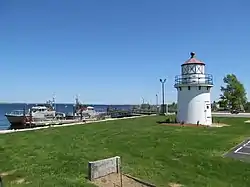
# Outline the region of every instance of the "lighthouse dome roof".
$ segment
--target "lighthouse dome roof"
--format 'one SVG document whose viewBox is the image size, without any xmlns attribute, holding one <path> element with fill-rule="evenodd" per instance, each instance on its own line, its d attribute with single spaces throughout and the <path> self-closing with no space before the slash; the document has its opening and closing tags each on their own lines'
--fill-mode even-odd
<svg viewBox="0 0 250 187">
<path fill-rule="evenodd" d="M 205 65 L 205 63 L 199 60 L 195 57 L 195 53 L 193 52 L 191 52 L 190 55 L 191 55 L 190 59 L 189 59 L 182 64 L 182 66 L 185 65 L 192 64 L 196 64 Z"/>
</svg>

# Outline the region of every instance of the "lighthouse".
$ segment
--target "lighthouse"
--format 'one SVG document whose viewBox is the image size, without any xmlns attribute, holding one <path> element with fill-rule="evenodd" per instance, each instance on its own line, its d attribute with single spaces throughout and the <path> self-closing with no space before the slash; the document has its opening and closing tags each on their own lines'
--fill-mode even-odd
<svg viewBox="0 0 250 187">
<path fill-rule="evenodd" d="M 175 83 L 174 87 L 176 88 L 178 93 L 177 102 L 177 121 L 180 123 L 189 124 L 212 125 L 211 104 L 211 95 L 210 93 L 213 86 L 213 78 L 211 74 L 205 74 L 205 63 L 197 59 L 194 52 L 190 52 L 191 56 L 186 62 L 181 65 L 181 75 L 177 75 L 175 78 Z"/>
</svg>

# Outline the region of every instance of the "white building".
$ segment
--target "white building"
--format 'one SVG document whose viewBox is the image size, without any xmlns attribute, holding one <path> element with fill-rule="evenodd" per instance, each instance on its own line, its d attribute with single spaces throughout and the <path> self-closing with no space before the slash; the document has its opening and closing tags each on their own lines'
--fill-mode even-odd
<svg viewBox="0 0 250 187">
<path fill-rule="evenodd" d="M 195 58 L 195 53 L 191 52 L 191 58 L 181 65 L 181 75 L 175 76 L 175 87 L 178 93 L 177 119 L 178 122 L 188 124 L 193 124 L 210 125 L 212 124 L 211 105 L 210 92 L 213 85 L 213 77 L 209 74 L 205 74 L 205 63 L 200 61 Z"/>
</svg>

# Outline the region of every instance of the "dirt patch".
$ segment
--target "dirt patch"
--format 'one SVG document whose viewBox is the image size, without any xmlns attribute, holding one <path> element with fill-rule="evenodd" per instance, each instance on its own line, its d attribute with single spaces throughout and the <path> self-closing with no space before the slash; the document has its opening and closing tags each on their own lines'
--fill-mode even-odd
<svg viewBox="0 0 250 187">
<path fill-rule="evenodd" d="M 25 179 L 23 178 L 19 178 L 21 179 L 18 179 L 14 181 L 12 182 L 16 184 L 21 184 L 25 182 Z"/>
<path fill-rule="evenodd" d="M 168 186 L 171 187 L 185 187 L 183 185 L 175 183 L 169 183 Z"/>
<path fill-rule="evenodd" d="M 186 127 L 198 127 L 203 128 L 216 127 L 220 127 L 229 126 L 229 125 L 221 123 L 214 123 L 210 126 L 206 125 L 201 125 L 191 124 L 187 124 L 173 123 L 162 123 L 161 125 L 169 126 L 173 126 Z"/>
<path fill-rule="evenodd" d="M 102 177 L 93 181 L 94 184 L 99 187 L 121 187 L 121 178 L 120 174 L 118 174 L 114 173 L 116 174 L 111 174 L 104 177 Z M 125 187 L 154 187 L 154 185 L 148 184 L 144 182 L 141 182 L 137 179 L 133 179 L 132 177 L 124 175 L 122 175 L 122 186 Z"/>
<path fill-rule="evenodd" d="M 0 173 L 0 176 L 5 177 L 6 176 L 13 175 L 15 172 L 15 170 L 10 170 L 12 171 L 8 171 Z"/>
<path fill-rule="evenodd" d="M 0 175 L 3 179 L 5 182 L 5 180 L 8 181 L 13 184 L 24 184 L 22 183 L 28 184 L 29 182 L 25 180 L 25 179 L 22 174 L 19 173 L 15 170 L 10 170 L 12 171 L 8 171 L 0 173 Z"/>
<path fill-rule="evenodd" d="M 222 123 L 213 123 L 211 127 L 221 127 L 230 126 L 230 125 Z"/>
<path fill-rule="evenodd" d="M 161 125 L 167 126 L 171 126 L 186 127 L 202 127 L 205 128 L 210 126 L 202 125 L 191 124 L 187 124 L 173 123 L 162 123 Z"/>
</svg>

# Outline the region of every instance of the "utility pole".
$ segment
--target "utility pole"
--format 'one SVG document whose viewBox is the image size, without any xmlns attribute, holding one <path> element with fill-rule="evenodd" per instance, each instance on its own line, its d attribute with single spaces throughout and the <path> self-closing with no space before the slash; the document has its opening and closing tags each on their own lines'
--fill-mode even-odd
<svg viewBox="0 0 250 187">
<path fill-rule="evenodd" d="M 158 94 L 156 94 L 156 112 L 158 113 L 159 112 L 158 109 Z"/>
<path fill-rule="evenodd" d="M 162 80 L 164 79 L 160 79 L 160 81 L 162 85 L 162 114 L 165 114 L 166 110 L 165 112 L 166 109 L 165 104 L 165 97 L 164 99 L 165 93 L 165 87 L 166 79 Z"/>
<path fill-rule="evenodd" d="M 158 106 L 158 94 L 156 94 L 156 106 Z"/>
</svg>

